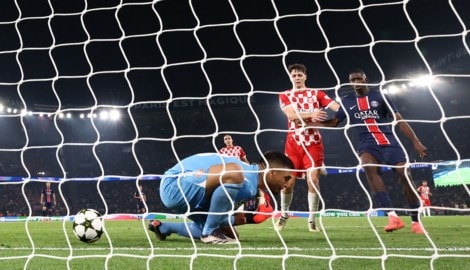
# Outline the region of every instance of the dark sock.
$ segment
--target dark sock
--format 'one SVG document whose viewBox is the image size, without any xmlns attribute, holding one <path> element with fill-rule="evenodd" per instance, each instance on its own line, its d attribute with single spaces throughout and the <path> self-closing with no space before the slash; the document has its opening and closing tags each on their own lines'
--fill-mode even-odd
<svg viewBox="0 0 470 270">
<path fill-rule="evenodd" d="M 392 204 L 390 199 L 388 193 L 384 192 L 378 192 L 374 194 L 375 198 L 377 201 L 379 205 L 379 207 L 388 208 L 392 208 Z"/>
<path fill-rule="evenodd" d="M 418 209 L 420 205 L 419 202 L 417 203 L 410 203 L 409 207 L 410 209 L 410 215 L 413 222 L 418 222 Z"/>
</svg>

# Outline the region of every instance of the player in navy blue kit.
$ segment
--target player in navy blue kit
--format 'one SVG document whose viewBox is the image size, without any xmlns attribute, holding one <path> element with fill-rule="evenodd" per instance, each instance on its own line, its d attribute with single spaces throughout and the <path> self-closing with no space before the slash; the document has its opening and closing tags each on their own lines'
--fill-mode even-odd
<svg viewBox="0 0 470 270">
<path fill-rule="evenodd" d="M 53 210 L 56 203 L 56 196 L 53 189 L 51 187 L 51 182 L 47 182 L 46 181 L 45 186 L 42 190 L 40 198 L 40 203 L 42 206 L 42 212 L 44 217 L 49 216 L 50 218 L 53 214 Z"/>
<path fill-rule="evenodd" d="M 408 123 L 404 121 L 400 114 L 388 99 L 389 108 L 381 93 L 376 90 L 369 90 L 367 85 L 368 80 L 363 70 L 355 69 L 350 72 L 349 79 L 355 91 L 355 95 L 348 95 L 341 98 L 342 107 L 338 111 L 333 119 L 323 122 L 328 126 L 336 126 L 348 116 L 350 125 L 354 125 L 359 134 L 359 142 L 357 151 L 368 181 L 376 200 L 381 208 L 392 208 L 392 204 L 388 194 L 385 190 L 384 183 L 379 173 L 380 167 L 372 165 L 382 163 L 399 167 L 392 168 L 397 174 L 401 183 L 411 211 L 412 225 L 411 229 L 413 233 L 423 234 L 424 230 L 418 220 L 418 211 L 413 211 L 421 205 L 419 199 L 414 192 L 415 187 L 409 171 L 403 167 L 406 161 L 405 152 L 400 146 L 392 131 L 390 117 L 395 118 L 402 133 L 412 142 L 413 146 L 421 158 L 425 157 L 427 149 L 421 143 Z M 383 230 L 390 232 L 403 228 L 404 224 L 394 211 L 388 211 L 389 223 Z M 410 182 L 408 182 L 406 175 L 408 175 Z"/>
<path fill-rule="evenodd" d="M 149 229 L 155 233 L 158 240 L 165 240 L 168 235 L 175 233 L 179 235 L 198 239 L 207 244 L 234 244 L 238 243 L 237 239 L 227 236 L 222 227 L 237 225 L 234 215 L 230 215 L 229 211 L 235 211 L 242 202 L 258 197 L 258 189 L 265 191 L 269 190 L 274 194 L 278 194 L 293 176 L 294 165 L 290 159 L 280 152 L 271 151 L 265 153 L 263 158 L 256 164 L 249 165 L 239 159 L 212 153 L 194 155 L 184 159 L 166 172 L 162 178 L 160 185 L 160 196 L 164 205 L 179 214 L 185 213 L 194 222 L 185 222 L 179 223 L 167 222 L 163 223 L 157 220 L 150 222 Z"/>
<path fill-rule="evenodd" d="M 146 212 L 144 203 L 146 200 L 146 196 L 144 192 L 143 193 L 142 185 L 138 185 L 138 189 L 134 194 L 134 199 L 136 200 L 137 214 L 142 214 Z"/>
</svg>

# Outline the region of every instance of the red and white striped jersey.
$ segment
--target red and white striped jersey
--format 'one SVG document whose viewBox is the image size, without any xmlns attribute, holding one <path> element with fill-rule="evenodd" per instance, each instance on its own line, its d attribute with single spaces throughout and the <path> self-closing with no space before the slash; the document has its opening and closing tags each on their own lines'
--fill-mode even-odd
<svg viewBox="0 0 470 270">
<path fill-rule="evenodd" d="M 417 190 L 420 195 L 422 199 L 429 199 L 430 192 L 430 188 L 429 186 L 425 186 L 421 185 L 423 186 L 419 186 Z"/>
<path fill-rule="evenodd" d="M 322 108 L 326 108 L 334 102 L 327 94 L 320 90 L 308 89 L 309 88 L 302 90 L 288 90 L 279 94 L 280 107 L 283 111 L 287 107 L 291 106 L 299 112 L 305 113 L 314 112 L 314 111 Z M 312 128 L 305 129 L 299 126 L 293 121 L 288 121 L 288 128 L 289 132 L 287 136 L 291 136 L 299 145 L 303 144 L 307 146 L 311 144 L 317 144 L 321 142 L 321 136 L 318 129 Z M 314 119 L 306 119 L 305 123 L 312 123 Z"/>
<path fill-rule="evenodd" d="M 246 157 L 246 154 L 242 147 L 238 146 L 233 146 L 231 147 L 224 147 L 219 150 L 219 153 L 223 155 L 234 157 L 235 157 L 241 160 L 242 158 Z"/>
</svg>

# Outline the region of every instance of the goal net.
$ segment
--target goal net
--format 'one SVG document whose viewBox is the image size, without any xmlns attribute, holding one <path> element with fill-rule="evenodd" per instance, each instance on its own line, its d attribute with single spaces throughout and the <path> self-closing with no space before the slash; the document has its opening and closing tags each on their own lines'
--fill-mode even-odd
<svg viewBox="0 0 470 270">
<path fill-rule="evenodd" d="M 45 1 L 2 0 L 0 4 L 0 90 L 0 119 L 3 134 L 0 140 L 0 265 L 6 269 L 123 269 L 181 269 L 297 269 L 312 265 L 325 269 L 393 269 L 415 266 L 420 269 L 470 268 L 469 244 L 466 240 L 470 199 L 469 115 L 470 53 L 469 43 L 470 5 L 467 0 L 359 0 L 353 1 L 309 0 L 205 1 L 197 0 Z M 250 162 L 256 162 L 266 150 L 283 151 L 287 130 L 286 119 L 279 107 L 279 93 L 292 87 L 286 67 L 294 62 L 307 65 L 307 86 L 322 90 L 337 100 L 352 92 L 347 75 L 352 68 L 362 68 L 368 75 L 370 86 L 378 89 L 391 100 L 428 149 L 428 156 L 422 161 L 396 127 L 396 133 L 407 153 L 407 164 L 417 185 L 427 179 L 433 195 L 431 207 L 419 207 L 420 214 L 430 209 L 431 218 L 419 215 L 426 232 L 423 236 L 411 234 L 409 226 L 390 235 L 382 231 L 387 222 L 383 209 L 377 208 L 354 150 L 357 137 L 349 123 L 337 128 L 322 128 L 327 176 L 321 177 L 321 206 L 317 215 L 322 232 L 312 234 L 307 231 L 307 193 L 305 180 L 296 182 L 290 222 L 281 233 L 272 228 L 280 210 L 278 196 L 273 197 L 274 217 L 261 224 L 239 226 L 240 245 L 203 245 L 198 240 L 171 235 L 166 241 L 157 242 L 153 233 L 147 229 L 149 219 L 189 221 L 184 215 L 177 215 L 164 207 L 158 194 L 161 175 L 181 159 L 197 153 L 216 152 L 223 147 L 223 136 L 230 133 L 235 144 L 243 147 Z M 71 222 L 78 211 L 86 208 L 95 209 L 104 216 L 105 231 L 100 241 L 86 245 L 74 237 Z M 392 169 L 382 166 L 382 175 L 397 213 L 406 216 L 408 207 Z M 51 212 L 41 206 L 47 181 L 51 183 L 56 202 Z M 139 207 L 135 205 L 144 194 L 147 200 Z"/>
</svg>

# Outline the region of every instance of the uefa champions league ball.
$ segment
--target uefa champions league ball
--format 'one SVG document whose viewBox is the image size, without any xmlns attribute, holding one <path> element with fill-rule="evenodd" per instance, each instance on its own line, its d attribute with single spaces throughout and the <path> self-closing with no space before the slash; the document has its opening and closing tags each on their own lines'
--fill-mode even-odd
<svg viewBox="0 0 470 270">
<path fill-rule="evenodd" d="M 100 239 L 103 232 L 102 218 L 99 212 L 93 209 L 81 209 L 75 216 L 73 223 L 73 231 L 76 237 L 81 241 L 87 243 L 91 243 L 95 242 Z"/>
</svg>

